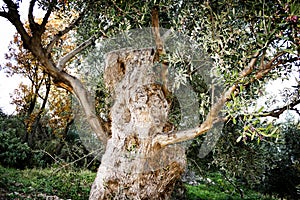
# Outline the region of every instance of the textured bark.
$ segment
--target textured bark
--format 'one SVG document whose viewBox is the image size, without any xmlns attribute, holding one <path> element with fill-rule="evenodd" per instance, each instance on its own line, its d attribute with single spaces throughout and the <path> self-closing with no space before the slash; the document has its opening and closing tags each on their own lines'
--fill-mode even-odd
<svg viewBox="0 0 300 200">
<path fill-rule="evenodd" d="M 169 106 L 162 90 L 161 85 L 157 84 L 157 78 L 152 70 L 155 49 L 141 49 L 139 50 L 122 50 L 110 53 L 106 55 L 106 67 L 104 77 L 107 86 L 111 91 L 115 100 L 111 110 L 112 128 L 111 126 L 112 136 L 108 141 L 106 152 L 104 155 L 91 191 L 90 199 L 166 199 L 170 196 L 176 181 L 180 176 L 186 165 L 184 149 L 179 145 L 170 145 L 163 148 L 153 144 L 152 139 L 158 134 L 163 134 L 163 129 L 167 121 Z"/>
</svg>

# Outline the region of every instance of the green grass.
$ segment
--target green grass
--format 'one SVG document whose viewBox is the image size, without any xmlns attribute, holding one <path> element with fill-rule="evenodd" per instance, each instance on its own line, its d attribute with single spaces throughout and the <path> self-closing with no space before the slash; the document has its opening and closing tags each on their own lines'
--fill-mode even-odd
<svg viewBox="0 0 300 200">
<path fill-rule="evenodd" d="M 96 174 L 89 171 L 85 170 L 76 171 L 72 170 L 55 172 L 55 169 L 31 169 L 21 170 L 6 168 L 0 166 L 0 199 L 45 199 L 51 196 L 57 196 L 64 199 L 88 199 L 91 185 L 96 175 Z"/>
<path fill-rule="evenodd" d="M 0 199 L 46 199 L 55 196 L 64 199 L 70 199 L 74 200 L 79 199 L 88 199 L 90 189 L 96 174 L 87 170 L 66 170 L 58 171 L 54 168 L 50 169 L 33 169 L 19 170 L 0 166 Z M 186 185 L 188 196 L 188 200 L 224 200 L 228 199 L 233 200 L 241 199 L 241 198 L 238 192 L 229 182 L 224 180 L 222 176 L 218 173 L 211 173 L 209 177 L 214 183 L 205 183 L 195 186 Z M 244 189 L 244 199 L 262 199 L 266 200 L 269 199 L 256 192 Z"/>
<path fill-rule="evenodd" d="M 198 200 L 202 199 L 209 200 L 237 200 L 241 199 L 241 198 L 238 192 L 236 191 L 223 190 L 212 185 L 204 185 L 202 184 L 198 186 L 194 186 L 186 185 L 186 186 L 188 190 L 188 199 L 191 200 Z M 258 193 L 251 191 L 244 191 L 244 199 L 263 199 L 265 200 L 270 199 Z"/>
<path fill-rule="evenodd" d="M 210 172 L 209 177 L 211 179 L 211 183 L 203 183 L 197 186 L 186 185 L 188 193 L 187 195 L 189 200 L 237 200 L 242 199 L 240 193 L 236 187 L 235 187 L 223 178 L 223 176 L 219 173 L 211 173 Z M 240 188 L 243 192 L 243 199 L 251 200 L 256 199 L 267 200 L 271 200 L 275 198 L 273 198 L 267 197 L 255 191 L 250 190 L 247 188 Z"/>
</svg>

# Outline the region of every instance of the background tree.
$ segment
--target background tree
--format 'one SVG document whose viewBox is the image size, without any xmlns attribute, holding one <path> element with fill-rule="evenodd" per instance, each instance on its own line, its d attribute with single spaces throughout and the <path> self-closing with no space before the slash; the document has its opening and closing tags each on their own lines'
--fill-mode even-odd
<svg viewBox="0 0 300 200">
<path fill-rule="evenodd" d="M 56 87 L 52 82 L 51 78 L 41 67 L 39 61 L 34 58 L 31 53 L 24 49 L 19 34 L 16 34 L 10 44 L 9 51 L 6 55 L 7 62 L 3 69 L 10 76 L 17 74 L 20 75 L 30 82 L 21 83 L 18 89 L 15 90 L 12 103 L 16 105 L 18 115 L 21 119 L 23 118 L 26 130 L 24 135 L 18 135 L 24 143 L 28 144 L 32 151 L 41 151 L 40 154 L 45 154 L 40 158 L 45 160 L 47 164 L 54 162 L 47 153 L 54 157 L 58 156 L 59 159 L 71 161 L 79 159 L 80 156 L 86 156 L 87 151 L 78 140 L 79 135 L 75 134 L 72 126 L 74 122 L 74 117 L 71 109 L 73 100 L 69 92 L 65 90 Z M 66 52 L 71 50 L 75 47 L 71 43 L 72 40 L 70 35 L 65 35 L 57 43 L 53 56 L 59 56 L 59 54 L 66 54 Z M 47 25 L 47 33 L 42 37 L 46 42 L 49 36 L 56 33 L 57 29 L 61 29 L 64 25 L 64 21 L 60 20 L 58 16 L 52 16 Z M 28 24 L 24 26 L 29 29 Z M 42 20 L 37 18 L 37 21 Z M 73 150 L 67 150 L 74 148 Z"/>
<path fill-rule="evenodd" d="M 264 175 L 262 177 L 262 187 L 258 188 L 266 193 L 271 195 L 275 193 L 281 198 L 297 199 L 300 197 L 299 192 L 300 179 L 299 160 L 299 143 L 298 145 L 299 137 L 299 123 L 294 123 L 293 121 L 287 120 L 286 124 L 281 124 L 280 129 L 281 127 L 282 136 L 279 143 L 277 143 L 274 145 L 268 146 L 269 150 L 269 165 L 265 171 Z"/>
</svg>

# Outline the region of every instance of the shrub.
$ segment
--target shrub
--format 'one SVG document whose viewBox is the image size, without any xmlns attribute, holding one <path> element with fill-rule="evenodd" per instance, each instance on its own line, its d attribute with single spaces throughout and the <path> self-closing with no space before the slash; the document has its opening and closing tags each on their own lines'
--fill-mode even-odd
<svg viewBox="0 0 300 200">
<path fill-rule="evenodd" d="M 4 131 L 0 132 L 0 139 L 1 143 L 0 144 L 0 163 L 5 166 L 20 168 L 24 168 L 26 166 L 27 162 L 26 162 L 30 156 L 31 152 L 31 150 L 27 143 L 22 143 L 20 139 L 14 134 L 14 130 L 9 129 L 8 131 Z"/>
</svg>

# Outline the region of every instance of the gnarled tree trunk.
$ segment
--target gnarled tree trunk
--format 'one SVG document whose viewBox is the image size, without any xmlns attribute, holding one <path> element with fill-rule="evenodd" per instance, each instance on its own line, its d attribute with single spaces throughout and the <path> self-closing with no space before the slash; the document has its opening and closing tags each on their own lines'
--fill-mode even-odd
<svg viewBox="0 0 300 200">
<path fill-rule="evenodd" d="M 109 88 L 114 96 L 114 103 L 111 109 L 111 116 L 112 124 L 111 126 L 112 136 L 108 141 L 104 155 L 95 180 L 91 190 L 90 199 L 166 199 L 170 196 L 176 181 L 184 170 L 186 164 L 184 148 L 179 145 L 171 145 L 164 147 L 155 144 L 152 140 L 157 134 L 162 134 L 167 118 L 169 107 L 168 103 L 156 76 L 153 70 L 153 63 L 155 50 L 151 48 L 146 49 L 132 50 L 125 49 L 108 53 L 106 56 L 106 64 L 104 78 L 108 88 Z"/>
</svg>

